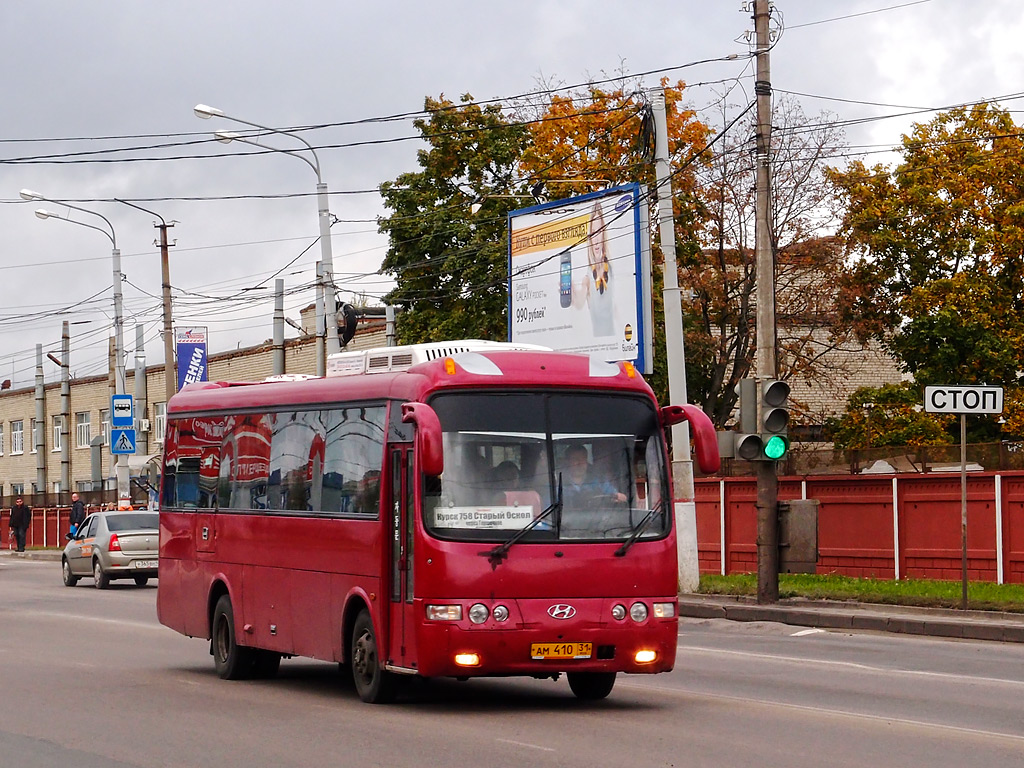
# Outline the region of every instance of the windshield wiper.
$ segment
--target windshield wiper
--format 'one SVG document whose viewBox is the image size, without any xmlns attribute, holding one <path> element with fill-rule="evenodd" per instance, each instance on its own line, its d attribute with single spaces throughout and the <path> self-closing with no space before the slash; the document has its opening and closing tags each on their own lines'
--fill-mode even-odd
<svg viewBox="0 0 1024 768">
<path fill-rule="evenodd" d="M 621 557 L 625 555 L 631 547 L 646 530 L 649 526 L 655 515 L 663 509 L 664 503 L 664 499 L 658 502 L 636 526 L 627 539 L 613 554 L 617 557 Z"/>
<path fill-rule="evenodd" d="M 508 555 L 510 548 L 525 535 L 552 514 L 556 510 L 560 512 L 562 508 L 562 493 L 561 474 L 558 481 L 556 500 L 526 525 L 501 544 L 489 550 L 477 554 L 488 557 L 493 570 L 498 567 Z"/>
</svg>

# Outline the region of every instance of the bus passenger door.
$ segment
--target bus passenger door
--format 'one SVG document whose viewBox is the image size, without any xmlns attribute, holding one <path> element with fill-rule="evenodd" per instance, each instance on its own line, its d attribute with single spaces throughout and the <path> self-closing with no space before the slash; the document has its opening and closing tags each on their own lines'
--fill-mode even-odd
<svg viewBox="0 0 1024 768">
<path fill-rule="evenodd" d="M 413 496 L 415 487 L 414 476 L 414 452 L 410 446 L 396 446 L 390 450 L 389 495 L 390 521 L 389 525 L 390 557 L 390 571 L 389 600 L 390 611 L 389 664 L 414 670 L 417 666 L 415 640 L 413 551 L 414 511 Z"/>
</svg>

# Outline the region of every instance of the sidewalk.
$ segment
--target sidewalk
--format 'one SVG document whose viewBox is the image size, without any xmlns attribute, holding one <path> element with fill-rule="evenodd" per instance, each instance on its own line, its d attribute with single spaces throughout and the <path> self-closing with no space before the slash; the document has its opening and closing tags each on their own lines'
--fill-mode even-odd
<svg viewBox="0 0 1024 768">
<path fill-rule="evenodd" d="M 24 552 L 18 552 L 5 547 L 0 550 L 0 557 L 7 557 L 32 560 L 38 560 L 60 562 L 63 549 L 28 549 Z"/>
<path fill-rule="evenodd" d="M 727 619 L 737 621 L 766 621 L 816 628 L 878 631 L 942 637 L 1011 642 L 1024 642 L 1024 614 L 986 611 L 938 609 L 831 601 L 818 601 L 787 597 L 775 604 L 759 605 L 753 598 L 695 594 L 680 594 L 679 599 L 679 613 L 681 617 Z"/>
</svg>

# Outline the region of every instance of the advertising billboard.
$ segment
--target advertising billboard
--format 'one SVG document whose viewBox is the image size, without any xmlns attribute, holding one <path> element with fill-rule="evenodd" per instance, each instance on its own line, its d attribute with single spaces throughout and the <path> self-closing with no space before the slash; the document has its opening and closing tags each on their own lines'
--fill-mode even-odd
<svg viewBox="0 0 1024 768">
<path fill-rule="evenodd" d="M 203 327 L 175 329 L 177 366 L 178 372 L 178 390 L 187 384 L 208 380 L 207 351 L 207 329 Z"/>
<path fill-rule="evenodd" d="M 543 345 L 559 351 L 582 353 L 607 361 L 632 361 L 641 372 L 650 372 L 652 362 L 651 289 L 650 243 L 646 192 L 639 184 L 630 184 L 509 213 L 509 341 Z"/>
</svg>

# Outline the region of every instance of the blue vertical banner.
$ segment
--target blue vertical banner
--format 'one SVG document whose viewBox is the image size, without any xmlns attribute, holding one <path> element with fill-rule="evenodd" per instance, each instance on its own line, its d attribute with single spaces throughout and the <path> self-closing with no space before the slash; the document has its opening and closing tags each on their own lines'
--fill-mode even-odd
<svg viewBox="0 0 1024 768">
<path fill-rule="evenodd" d="M 207 329 L 203 327 L 177 328 L 175 332 L 179 390 L 185 385 L 208 380 L 207 351 Z"/>
</svg>

